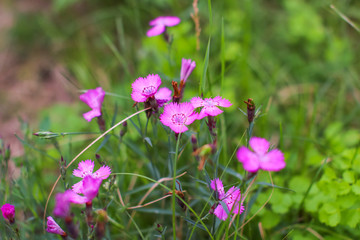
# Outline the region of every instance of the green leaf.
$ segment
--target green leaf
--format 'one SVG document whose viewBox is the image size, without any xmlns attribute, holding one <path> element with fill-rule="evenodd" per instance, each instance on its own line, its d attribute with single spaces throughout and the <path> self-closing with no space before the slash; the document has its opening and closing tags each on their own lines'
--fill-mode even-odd
<svg viewBox="0 0 360 240">
<path fill-rule="evenodd" d="M 357 196 L 351 193 L 346 195 L 340 196 L 338 196 L 336 200 L 337 204 L 339 205 L 341 209 L 346 209 L 350 208 L 354 205 L 358 198 Z"/>
<path fill-rule="evenodd" d="M 199 95 L 200 97 L 202 93 L 205 94 L 205 87 L 206 79 L 206 75 L 208 68 L 209 61 L 210 47 L 211 38 L 209 36 L 207 48 L 204 60 L 203 71 L 202 76 L 200 80 L 199 91 Z"/>
<path fill-rule="evenodd" d="M 280 221 L 280 215 L 276 213 L 269 211 L 264 211 L 266 212 L 262 215 L 261 220 L 262 224 L 265 229 L 269 229 L 275 227 Z"/>
<path fill-rule="evenodd" d="M 347 194 L 351 191 L 351 187 L 348 183 L 344 181 L 339 181 L 341 182 L 334 182 L 334 191 L 336 191 L 338 195 L 343 195 Z"/>
<path fill-rule="evenodd" d="M 351 186 L 351 188 L 352 192 L 356 194 L 356 195 L 360 195 L 360 180 L 357 180 L 356 183 Z"/>
<path fill-rule="evenodd" d="M 334 203 L 326 203 L 320 208 L 319 213 L 319 221 L 333 227 L 337 226 L 340 222 L 341 218 L 341 215 L 338 206 Z"/>
<path fill-rule="evenodd" d="M 348 170 L 347 172 L 346 170 L 343 174 L 343 177 L 344 181 L 351 184 L 355 182 L 355 175 L 354 171 Z"/>
<path fill-rule="evenodd" d="M 202 224 L 197 223 L 192 220 L 188 218 L 184 218 L 184 220 L 188 222 L 192 225 L 205 231 L 207 230 L 201 225 Z"/>
<path fill-rule="evenodd" d="M 360 209 L 349 209 L 342 212 L 342 223 L 347 225 L 352 228 L 354 228 L 359 224 L 360 220 Z"/>
<path fill-rule="evenodd" d="M 292 189 L 296 192 L 301 193 L 305 193 L 307 190 L 310 184 L 311 183 L 309 178 L 302 176 L 294 176 L 296 177 L 292 177 L 289 183 L 290 190 L 291 189 Z"/>
</svg>

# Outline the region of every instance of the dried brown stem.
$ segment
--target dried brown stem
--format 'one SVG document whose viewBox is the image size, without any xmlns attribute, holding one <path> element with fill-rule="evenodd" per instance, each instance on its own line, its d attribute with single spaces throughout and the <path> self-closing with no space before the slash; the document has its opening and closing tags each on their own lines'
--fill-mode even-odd
<svg viewBox="0 0 360 240">
<path fill-rule="evenodd" d="M 201 31 L 199 17 L 198 12 L 199 14 L 198 4 L 198 0 L 194 0 L 192 6 L 193 4 L 194 13 L 191 13 L 191 17 L 193 20 L 195 25 L 196 35 L 196 48 L 198 52 L 200 49 L 200 33 Z"/>
</svg>

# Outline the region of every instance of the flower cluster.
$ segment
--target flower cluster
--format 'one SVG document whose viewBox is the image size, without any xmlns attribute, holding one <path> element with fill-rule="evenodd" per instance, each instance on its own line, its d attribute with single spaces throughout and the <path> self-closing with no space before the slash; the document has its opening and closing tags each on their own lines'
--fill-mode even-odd
<svg viewBox="0 0 360 240">
<path fill-rule="evenodd" d="M 216 116 L 224 112 L 221 108 L 227 108 L 232 106 L 231 102 L 221 96 L 216 96 L 212 98 L 205 98 L 197 96 L 191 98 L 189 102 L 182 102 L 185 86 L 196 65 L 195 61 L 183 58 L 181 63 L 180 82 L 172 81 L 173 91 L 166 87 L 160 88 L 162 81 L 158 74 L 150 74 L 145 77 L 139 77 L 131 85 L 132 90 L 131 97 L 135 104 L 144 103 L 148 119 L 153 115 L 164 125 L 168 127 L 174 132 L 176 136 L 189 130 L 189 125 L 195 121 L 207 117 L 207 123 L 214 142 L 198 147 L 196 138 L 193 142 L 193 155 L 197 157 L 200 163 L 198 169 L 202 171 L 208 156 L 215 153 L 217 147 L 215 125 L 216 127 Z M 68 190 L 55 196 L 54 216 L 67 219 L 71 217 L 71 204 L 86 204 L 85 212 L 89 227 L 93 226 L 92 209 L 92 201 L 98 194 L 102 181 L 110 177 L 111 169 L 107 166 L 102 166 L 94 173 L 94 161 L 86 160 L 79 163 L 77 169 L 73 170 L 73 175 L 82 179 Z M 254 173 L 260 170 L 271 171 L 279 171 L 285 167 L 284 154 L 278 149 L 269 150 L 270 144 L 265 138 L 253 137 L 248 141 L 252 151 L 244 146 L 240 147 L 237 152 L 238 161 L 242 163 L 244 169 L 249 172 Z M 213 190 L 216 202 L 211 208 L 210 213 L 215 215 L 219 219 L 223 221 L 241 214 L 244 210 L 243 201 L 239 187 L 233 186 L 225 192 L 223 182 L 218 178 L 211 180 L 209 188 Z M 88 91 L 80 96 L 80 100 L 86 103 L 92 110 L 82 115 L 89 122 L 96 116 L 102 130 L 105 125 L 102 118 L 102 105 L 106 91 L 99 87 Z M 146 32 L 149 38 L 166 32 L 166 28 L 180 24 L 180 18 L 172 16 L 157 17 L 149 23 L 152 28 Z M 47 231 L 56 234 L 66 237 L 67 235 L 50 215 L 47 219 Z M 12 223 L 15 212 L 14 206 L 6 204 L 1 207 L 2 215 Z M 255 118 L 255 106 L 252 99 L 248 100 L 248 120 L 252 125 Z M 77 232 L 69 230 L 70 237 L 77 238 Z"/>
</svg>

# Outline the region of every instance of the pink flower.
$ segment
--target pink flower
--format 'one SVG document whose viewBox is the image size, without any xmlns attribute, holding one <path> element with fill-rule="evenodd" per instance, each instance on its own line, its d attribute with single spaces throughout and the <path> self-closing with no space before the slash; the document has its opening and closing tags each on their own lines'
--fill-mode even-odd
<svg viewBox="0 0 360 240">
<path fill-rule="evenodd" d="M 237 151 L 237 157 L 239 161 L 243 163 L 243 166 L 246 171 L 252 172 L 256 172 L 261 169 L 268 171 L 278 171 L 284 168 L 286 164 L 284 160 L 284 156 L 282 152 L 278 149 L 274 149 L 268 152 L 270 144 L 266 139 L 256 137 L 252 137 L 249 142 L 249 144 L 254 151 L 254 153 L 247 148 L 243 146 Z"/>
<path fill-rule="evenodd" d="M 236 187 L 232 187 L 225 193 L 222 181 L 218 178 L 211 181 L 211 188 L 215 191 L 216 191 L 218 195 L 218 199 L 226 204 L 228 212 L 235 215 L 237 214 L 241 214 L 244 210 L 244 206 L 241 205 L 239 209 L 239 203 L 241 199 L 241 195 L 240 191 L 241 190 Z M 227 211 L 224 209 L 222 204 L 218 203 L 217 207 L 215 208 L 214 213 L 219 219 L 225 221 L 228 217 Z"/>
<path fill-rule="evenodd" d="M 150 97 L 154 96 L 157 92 L 158 89 L 161 84 L 161 80 L 159 76 L 156 74 L 150 74 L 145 78 L 139 77 L 141 78 L 136 79 L 134 83 L 132 83 L 132 92 L 131 96 L 134 101 L 137 102 L 144 102 Z"/>
<path fill-rule="evenodd" d="M 64 218 L 70 215 L 70 204 L 72 203 L 79 204 L 83 204 L 87 202 L 87 198 L 79 195 L 74 192 L 71 190 L 67 190 L 63 193 L 57 193 L 55 197 L 55 205 L 54 210 L 53 212 L 55 216 Z"/>
<path fill-rule="evenodd" d="M 1 207 L 2 214 L 5 219 L 7 219 L 10 223 L 14 223 L 15 221 L 15 209 L 14 205 L 13 205 L 6 203 Z"/>
<path fill-rule="evenodd" d="M 185 102 L 186 103 L 181 103 L 179 104 L 175 103 L 171 103 L 165 106 L 163 114 L 160 115 L 160 121 L 166 126 L 170 127 L 175 133 L 179 133 L 184 132 L 188 130 L 188 127 L 185 125 L 189 125 L 197 119 L 198 114 L 194 112 L 194 109 L 191 103 Z"/>
<path fill-rule="evenodd" d="M 94 117 L 98 117 L 101 116 L 101 106 L 104 99 L 105 93 L 105 91 L 100 87 L 97 88 L 88 90 L 85 94 L 80 95 L 80 100 L 86 103 L 92 110 L 88 112 L 83 114 L 83 116 L 89 123 Z"/>
<path fill-rule="evenodd" d="M 190 59 L 184 59 L 183 57 L 182 62 L 181 69 L 180 80 L 183 80 L 184 82 L 185 83 L 192 72 L 196 66 L 196 63 Z"/>
<path fill-rule="evenodd" d="M 92 176 L 93 178 L 100 179 L 104 180 L 104 179 L 108 178 L 111 173 L 111 171 L 110 167 L 106 166 L 101 166 L 97 171 L 93 173 L 94 166 L 94 162 L 90 160 L 84 160 L 86 161 L 81 161 L 78 165 L 78 169 L 73 170 L 73 175 L 81 178 L 85 178 L 87 176 Z M 83 193 L 84 195 L 83 188 L 83 180 L 81 180 L 81 181 L 73 185 L 72 188 L 75 193 Z"/>
<path fill-rule="evenodd" d="M 91 202 L 97 195 L 103 179 L 99 178 L 94 178 L 93 176 L 89 175 L 87 177 L 86 175 L 82 181 L 83 183 L 83 193 L 86 198 L 87 198 L 87 202 Z"/>
<path fill-rule="evenodd" d="M 147 36 L 150 37 L 159 35 L 165 31 L 167 26 L 168 27 L 174 26 L 180 23 L 180 18 L 173 16 L 160 16 L 149 22 L 149 25 L 154 27 L 147 31 Z"/>
<path fill-rule="evenodd" d="M 46 231 L 50 233 L 61 235 L 62 237 L 66 237 L 67 236 L 66 232 L 61 229 L 61 228 L 50 215 L 48 218 L 47 216 L 47 227 Z"/>
<path fill-rule="evenodd" d="M 172 94 L 171 90 L 165 87 L 163 88 L 158 89 L 157 93 L 155 94 L 155 98 L 159 107 L 162 107 L 164 104 L 172 99 Z"/>
<path fill-rule="evenodd" d="M 191 99 L 191 104 L 192 104 L 194 108 L 203 107 L 199 115 L 198 119 L 201 119 L 207 116 L 216 116 L 222 113 L 223 111 L 216 106 L 225 107 L 229 107 L 232 105 L 230 101 L 219 96 L 216 97 L 212 99 L 210 98 L 205 98 L 203 101 L 203 99 L 199 97 L 195 97 Z"/>
</svg>

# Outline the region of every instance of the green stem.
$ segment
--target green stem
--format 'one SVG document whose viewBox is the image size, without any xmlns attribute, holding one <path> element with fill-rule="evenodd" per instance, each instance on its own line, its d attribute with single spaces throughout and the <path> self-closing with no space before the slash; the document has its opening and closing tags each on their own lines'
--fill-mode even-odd
<svg viewBox="0 0 360 240">
<path fill-rule="evenodd" d="M 176 144 L 175 155 L 173 163 L 173 177 L 172 196 L 172 208 L 173 232 L 173 239 L 176 240 L 176 204 L 175 206 L 176 195 L 175 191 L 176 187 L 176 164 L 178 156 L 179 145 L 181 136 L 181 133 L 179 133 Z"/>
</svg>

